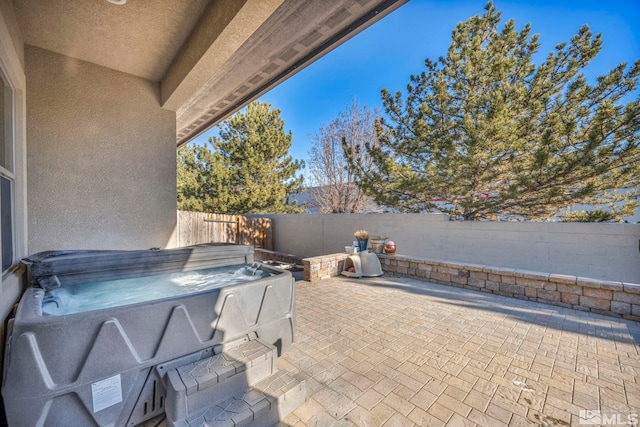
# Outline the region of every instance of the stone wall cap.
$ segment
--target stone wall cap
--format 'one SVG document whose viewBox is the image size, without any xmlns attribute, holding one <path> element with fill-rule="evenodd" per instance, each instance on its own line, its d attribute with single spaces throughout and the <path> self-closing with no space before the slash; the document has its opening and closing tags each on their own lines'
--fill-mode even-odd
<svg viewBox="0 0 640 427">
<path fill-rule="evenodd" d="M 548 273 L 544 273 L 535 271 L 525 270 L 516 269 L 514 273 L 516 277 L 546 281 L 549 279 L 550 274 Z"/>
<path fill-rule="evenodd" d="M 454 262 L 440 259 L 426 258 L 405 255 L 399 254 L 386 254 L 382 253 L 376 255 L 380 258 L 387 259 L 392 259 L 411 262 L 422 263 L 432 265 L 444 265 L 451 264 Z M 457 262 L 457 264 L 466 265 L 462 263 Z"/>
<path fill-rule="evenodd" d="M 439 263 L 441 266 L 450 268 L 459 269 L 463 269 L 467 268 L 467 265 L 463 263 L 450 261 L 443 261 Z"/>
<path fill-rule="evenodd" d="M 595 279 L 591 278 L 579 277 L 577 279 L 577 284 L 581 286 L 592 288 L 611 290 L 622 290 L 623 286 L 622 282 L 611 281 Z"/>
<path fill-rule="evenodd" d="M 481 271 L 494 274 L 505 275 L 514 275 L 516 268 L 500 267 L 487 266 Z"/>
<path fill-rule="evenodd" d="M 640 284 L 623 282 L 623 285 L 624 291 L 628 293 L 636 294 L 640 294 Z"/>
<path fill-rule="evenodd" d="M 600 288 L 600 286 L 601 280 L 591 278 L 581 277 L 577 277 L 577 284 L 581 286 L 595 288 Z"/>
<path fill-rule="evenodd" d="M 467 263 L 447 261 L 428 260 L 427 263 L 430 261 L 434 264 L 439 265 L 444 267 L 453 268 L 461 270 L 475 271 L 482 272 L 487 267 L 486 265 Z"/>
<path fill-rule="evenodd" d="M 573 285 L 577 284 L 577 277 L 575 276 L 559 274 L 550 274 L 549 276 L 549 280 L 557 283 L 568 284 L 573 284 Z"/>
<path fill-rule="evenodd" d="M 472 271 L 483 272 L 485 268 L 489 267 L 488 266 L 479 264 L 475 264 L 469 263 L 471 264 L 464 264 L 464 268 L 470 271 Z"/>
<path fill-rule="evenodd" d="M 601 281 L 600 289 L 610 290 L 615 291 L 622 291 L 623 289 L 623 284 L 622 282 L 612 281 Z"/>
</svg>

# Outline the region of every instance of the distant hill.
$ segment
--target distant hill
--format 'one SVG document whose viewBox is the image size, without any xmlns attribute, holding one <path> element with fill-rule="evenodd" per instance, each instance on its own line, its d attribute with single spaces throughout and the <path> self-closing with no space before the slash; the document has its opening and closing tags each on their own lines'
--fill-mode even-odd
<svg viewBox="0 0 640 427">
<path fill-rule="evenodd" d="M 320 187 L 307 187 L 303 192 L 295 194 L 289 195 L 289 203 L 292 204 L 296 202 L 299 205 L 307 204 L 307 208 L 301 213 L 305 214 L 317 214 L 322 213 L 316 208 L 310 206 L 311 198 L 311 193 L 314 189 L 318 189 Z M 391 209 L 393 208 L 382 207 L 375 203 L 376 202 L 371 201 L 368 208 L 361 213 L 371 213 L 392 212 L 397 213 L 397 210 Z"/>
</svg>

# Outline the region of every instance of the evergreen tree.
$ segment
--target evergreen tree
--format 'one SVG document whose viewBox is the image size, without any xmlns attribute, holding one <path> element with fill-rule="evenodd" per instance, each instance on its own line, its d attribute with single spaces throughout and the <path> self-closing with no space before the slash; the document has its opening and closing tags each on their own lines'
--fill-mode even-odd
<svg viewBox="0 0 640 427">
<path fill-rule="evenodd" d="M 229 174 L 222 161 L 220 154 L 210 150 L 206 146 L 194 145 L 185 145 L 178 150 L 177 163 L 177 187 L 178 209 L 186 211 L 225 213 L 230 211 L 230 198 L 227 189 L 229 182 Z"/>
<path fill-rule="evenodd" d="M 635 92 L 640 71 L 640 59 L 628 69 L 627 64 L 619 65 L 590 85 L 581 72 L 600 51 L 602 42 L 600 33 L 594 37 L 586 25 L 569 42 L 560 44 L 537 66 L 532 58 L 540 49 L 537 35 L 532 35 L 529 24 L 518 32 L 512 19 L 499 29 L 501 14 L 488 2 L 485 13 L 457 25 L 446 57 L 425 61 L 426 71 L 411 77 L 405 94 L 382 91 L 383 104 L 388 118 L 377 123 L 380 146 L 367 145 L 365 152 L 374 165 L 366 168 L 353 150 L 346 150 L 361 187 L 381 204 L 415 212 L 437 208 L 459 218 L 470 219 L 492 218 L 498 215 L 517 215 L 536 220 L 552 217 L 562 208 L 575 203 L 602 203 L 604 194 L 623 195 L 627 201 L 638 197 L 637 189 L 614 193 L 605 190 L 637 188 L 640 183 L 638 169 L 639 163 L 640 99 Z M 440 198 L 446 200 L 444 204 L 433 203 Z"/>
<path fill-rule="evenodd" d="M 302 162 L 294 161 L 288 154 L 292 138 L 291 132 L 286 133 L 279 109 L 272 110 L 270 104 L 254 102 L 243 112 L 238 113 L 220 124 L 219 136 L 210 138 L 211 151 L 206 146 L 184 147 L 178 151 L 178 209 L 234 214 L 253 213 L 294 213 L 302 211 L 302 207 L 288 204 L 289 195 L 302 191 L 302 177 L 295 175 L 303 166 Z"/>
</svg>

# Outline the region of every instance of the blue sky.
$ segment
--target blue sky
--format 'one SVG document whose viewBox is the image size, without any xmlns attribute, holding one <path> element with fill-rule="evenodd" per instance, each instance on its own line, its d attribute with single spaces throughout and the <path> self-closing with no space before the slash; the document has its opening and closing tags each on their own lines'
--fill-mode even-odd
<svg viewBox="0 0 640 427">
<path fill-rule="evenodd" d="M 405 89 L 411 74 L 417 74 L 424 70 L 424 58 L 435 60 L 446 53 L 451 41 L 451 33 L 457 23 L 484 12 L 485 0 L 412 0 L 405 5 L 261 97 L 259 101 L 268 102 L 280 110 L 287 131 L 292 130 L 293 138 L 290 154 L 296 159 L 308 159 L 309 135 L 315 133 L 321 124 L 326 124 L 349 106 L 354 98 L 360 105 L 372 108 L 381 108 L 380 92 L 383 87 L 393 92 Z M 497 0 L 493 3 L 502 13 L 502 23 L 515 18 L 516 28 L 520 29 L 527 23 L 531 24 L 532 32 L 540 35 L 541 48 L 538 54 L 541 60 L 558 44 L 569 40 L 583 24 L 588 24 L 594 34 L 603 33 L 603 49 L 586 71 L 587 77 L 593 82 L 596 76 L 605 73 L 621 62 L 631 63 L 640 58 L 640 0 L 610 0 L 590 1 L 549 0 L 509 1 Z M 196 139 L 196 143 L 203 143 L 215 132 L 215 128 Z"/>
</svg>

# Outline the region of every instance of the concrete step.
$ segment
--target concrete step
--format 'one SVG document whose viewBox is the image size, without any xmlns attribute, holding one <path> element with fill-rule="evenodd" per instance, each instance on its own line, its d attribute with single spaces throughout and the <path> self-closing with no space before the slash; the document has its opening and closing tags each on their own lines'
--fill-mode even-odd
<svg viewBox="0 0 640 427">
<path fill-rule="evenodd" d="M 274 346 L 256 339 L 248 339 L 232 347 L 225 347 L 222 352 L 201 360 L 176 367 L 167 371 L 166 382 L 166 395 L 165 410 L 168 420 L 174 422 L 187 419 L 216 403 L 224 401 L 231 396 L 241 393 L 249 387 L 277 372 L 277 351 Z"/>
<path fill-rule="evenodd" d="M 168 419 L 168 425 L 174 427 L 262 427 L 273 426 L 292 412 L 306 400 L 306 381 L 298 381 L 284 372 L 277 372 L 245 390 L 203 410 L 198 414 L 187 419 L 174 422 Z"/>
</svg>

